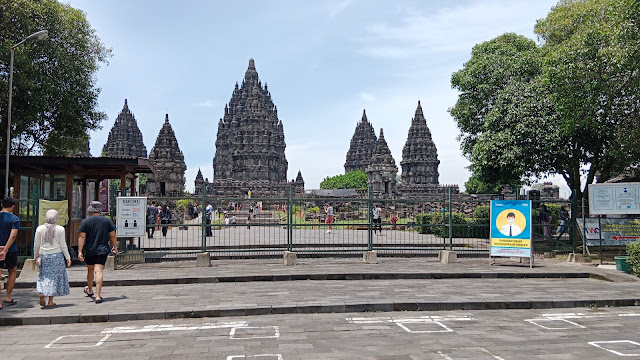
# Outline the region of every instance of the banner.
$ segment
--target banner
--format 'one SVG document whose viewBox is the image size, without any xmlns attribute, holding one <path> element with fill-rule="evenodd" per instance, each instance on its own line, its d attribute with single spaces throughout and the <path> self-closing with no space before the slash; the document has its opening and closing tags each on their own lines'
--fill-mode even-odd
<svg viewBox="0 0 640 360">
<path fill-rule="evenodd" d="M 116 208 L 116 236 L 121 237 L 144 236 L 146 229 L 146 209 L 147 197 L 117 197 Z"/>
<path fill-rule="evenodd" d="M 98 201 L 102 202 L 103 208 L 103 212 L 109 213 L 110 202 L 109 185 L 109 180 L 107 179 L 103 179 L 99 184 L 99 190 Z"/>
<path fill-rule="evenodd" d="M 493 200 L 491 203 L 491 224 L 490 239 L 491 245 L 490 256 L 525 257 L 532 257 L 532 210 L 531 201 L 527 200 Z"/>
<path fill-rule="evenodd" d="M 46 212 L 51 209 L 57 210 L 58 214 L 58 219 L 57 224 L 65 227 L 68 222 L 69 218 L 68 213 L 68 200 L 56 201 L 52 201 L 40 199 L 39 202 L 39 212 L 38 225 L 43 225 L 46 221 Z"/>
<path fill-rule="evenodd" d="M 600 236 L 602 236 L 602 246 L 626 246 L 628 243 L 640 240 L 640 219 L 620 219 L 604 218 L 600 219 L 600 225 L 597 218 L 587 218 L 585 221 L 585 230 L 587 246 L 599 246 L 600 242 Z"/>
</svg>

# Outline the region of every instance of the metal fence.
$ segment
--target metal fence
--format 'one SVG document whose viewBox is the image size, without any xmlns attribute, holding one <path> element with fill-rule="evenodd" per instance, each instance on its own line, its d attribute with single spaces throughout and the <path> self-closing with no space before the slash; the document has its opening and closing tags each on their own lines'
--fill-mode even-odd
<svg viewBox="0 0 640 360">
<path fill-rule="evenodd" d="M 487 256 L 490 248 L 489 233 L 489 199 L 479 200 L 463 194 L 456 194 L 446 187 L 443 193 L 424 199 L 375 199 L 371 191 L 363 197 L 341 198 L 298 197 L 289 192 L 288 196 L 281 198 L 224 198 L 208 196 L 205 189 L 201 196 L 147 198 L 161 206 L 169 206 L 174 216 L 169 224 L 147 224 L 148 236 L 120 240 L 118 263 L 166 261 L 192 259 L 200 252 L 209 252 L 213 258 L 256 258 L 281 256 L 284 250 L 295 251 L 299 257 L 333 256 L 337 257 L 362 256 L 363 251 L 376 250 L 380 256 L 434 256 L 442 249 L 456 250 L 460 256 Z M 576 234 L 576 207 L 574 202 L 562 201 L 534 201 L 533 226 L 535 251 L 573 252 L 579 244 Z M 562 234 L 556 232 L 559 225 L 558 213 L 561 206 L 565 206 L 572 215 Z M 540 204 L 545 204 L 551 217 L 550 223 L 540 223 Z M 334 223 L 327 223 L 325 208 L 331 202 L 335 215 Z M 372 212 L 377 205 L 382 209 L 380 224 L 373 221 Z M 208 203 L 214 211 L 209 224 L 205 215 Z M 195 205 L 199 210 L 196 216 L 192 210 Z"/>
</svg>

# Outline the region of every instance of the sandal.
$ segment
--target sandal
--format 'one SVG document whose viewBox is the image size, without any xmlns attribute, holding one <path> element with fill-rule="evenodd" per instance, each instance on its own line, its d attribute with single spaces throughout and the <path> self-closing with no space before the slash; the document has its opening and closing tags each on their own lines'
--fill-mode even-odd
<svg viewBox="0 0 640 360">
<path fill-rule="evenodd" d="M 4 304 L 10 305 L 9 306 L 17 304 L 17 301 L 13 299 L 8 300 L 10 301 L 4 300 L 4 302 L 3 300 Z"/>
<path fill-rule="evenodd" d="M 89 293 L 88 291 L 88 287 L 84 287 L 84 289 L 83 290 L 87 297 L 93 297 L 94 295 L 93 293 Z"/>
<path fill-rule="evenodd" d="M 101 298 L 99 299 L 95 299 L 95 303 L 98 304 L 102 303 L 103 301 L 103 299 Z"/>
<path fill-rule="evenodd" d="M 45 296 L 41 294 L 39 298 L 39 302 L 40 306 L 44 307 L 45 305 Z"/>
</svg>

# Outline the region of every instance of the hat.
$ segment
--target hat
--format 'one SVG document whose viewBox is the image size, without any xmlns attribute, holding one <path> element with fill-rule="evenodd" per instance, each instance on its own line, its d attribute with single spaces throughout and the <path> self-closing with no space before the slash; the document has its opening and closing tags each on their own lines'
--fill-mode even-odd
<svg viewBox="0 0 640 360">
<path fill-rule="evenodd" d="M 87 209 L 88 212 L 93 213 L 101 213 L 102 211 L 102 203 L 99 201 L 92 201 Z"/>
</svg>

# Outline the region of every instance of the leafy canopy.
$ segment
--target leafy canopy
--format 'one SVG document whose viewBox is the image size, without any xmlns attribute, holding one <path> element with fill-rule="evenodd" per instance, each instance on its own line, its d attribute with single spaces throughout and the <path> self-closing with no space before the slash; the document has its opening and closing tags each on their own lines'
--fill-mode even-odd
<svg viewBox="0 0 640 360">
<path fill-rule="evenodd" d="M 24 43 L 15 50 L 12 113 L 12 153 L 21 155 L 34 154 L 63 155 L 73 152 L 88 141 L 88 131 L 99 128 L 99 123 L 107 117 L 98 110 L 98 97 L 100 90 L 96 85 L 96 74 L 101 63 L 105 63 L 112 52 L 103 45 L 81 10 L 74 9 L 70 5 L 52 0 L 0 0 L 0 110 L 0 120 L 6 128 L 10 58 L 10 48 L 34 32 L 45 29 L 49 32 L 49 39 Z M 0 136 L 2 148 L 6 148 L 6 136 Z"/>
<path fill-rule="evenodd" d="M 461 150 L 470 160 L 474 180 L 484 184 L 498 184 L 531 183 L 533 179 L 561 173 L 568 186 L 582 196 L 581 178 L 590 184 L 598 172 L 600 181 L 606 180 L 630 166 L 637 165 L 640 154 L 639 90 L 640 32 L 637 24 L 640 14 L 638 2 L 630 0 L 563 0 L 553 7 L 547 17 L 538 21 L 534 30 L 542 41 L 540 45 L 520 35 L 508 33 L 475 46 L 471 58 L 462 69 L 452 75 L 452 87 L 460 91 L 458 102 L 449 110 L 460 130 Z"/>
<path fill-rule="evenodd" d="M 354 171 L 350 171 L 345 174 L 342 174 L 330 177 L 326 177 L 320 184 L 321 189 L 367 189 L 368 176 L 364 171 L 360 170 L 356 170 Z"/>
</svg>

